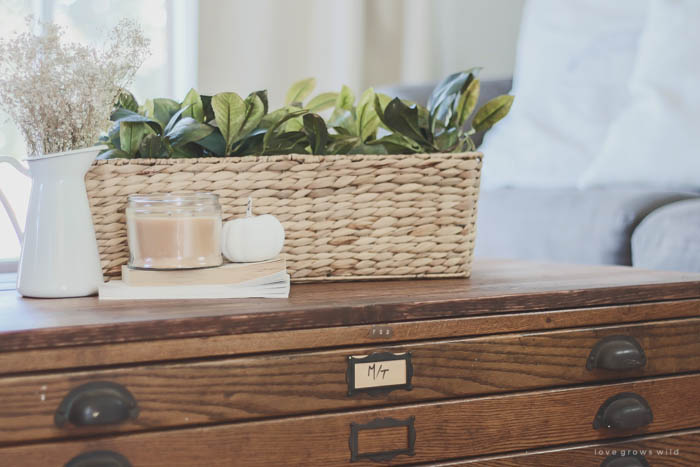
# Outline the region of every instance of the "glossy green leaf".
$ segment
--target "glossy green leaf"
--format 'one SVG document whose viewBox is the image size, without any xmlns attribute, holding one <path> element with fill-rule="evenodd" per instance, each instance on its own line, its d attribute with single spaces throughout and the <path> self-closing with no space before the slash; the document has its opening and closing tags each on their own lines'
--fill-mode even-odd
<svg viewBox="0 0 700 467">
<path fill-rule="evenodd" d="M 188 107 L 184 107 L 179 110 L 173 115 L 163 131 L 163 134 L 167 134 L 171 132 L 172 129 L 177 123 L 183 115 L 188 109 Z"/>
<path fill-rule="evenodd" d="M 180 104 L 172 99 L 157 98 L 152 100 L 152 113 L 147 115 L 159 122 L 163 128 L 167 126 L 173 115 L 178 112 L 181 108 Z"/>
<path fill-rule="evenodd" d="M 336 100 L 335 107 L 339 109 L 350 110 L 354 107 L 355 100 L 355 96 L 352 90 L 347 86 L 343 84 L 341 91 L 338 95 Z"/>
<path fill-rule="evenodd" d="M 327 153 L 332 154 L 347 154 L 356 146 L 360 144 L 359 137 L 348 134 L 329 134 L 329 141 L 327 145 Z"/>
<path fill-rule="evenodd" d="M 456 128 L 451 128 L 450 130 L 444 131 L 439 135 L 435 139 L 435 144 L 437 148 L 440 152 L 453 152 L 457 148 L 460 143 L 459 136 L 459 130 Z"/>
<path fill-rule="evenodd" d="M 118 97 L 117 101 L 117 105 L 120 107 L 133 112 L 138 112 L 139 106 L 134 96 L 128 90 L 122 89 Z"/>
<path fill-rule="evenodd" d="M 354 108 L 355 96 L 351 89 L 347 86 L 343 84 L 341 91 L 338 95 L 335 102 L 335 107 L 328 121 L 328 126 L 343 126 L 339 123 L 342 121 L 347 121 L 350 114 L 354 120 Z M 356 133 L 355 129 L 354 133 Z"/>
<path fill-rule="evenodd" d="M 448 121 L 457 100 L 462 91 L 466 89 L 470 82 L 475 79 L 480 68 L 474 68 L 456 73 L 450 75 L 444 79 L 434 88 L 428 101 L 427 107 L 432 117 L 444 122 Z"/>
<path fill-rule="evenodd" d="M 302 117 L 298 117 L 288 120 L 284 126 L 284 131 L 302 131 L 304 127 L 303 119 L 303 115 Z"/>
<path fill-rule="evenodd" d="M 212 133 L 214 129 L 212 126 L 198 122 L 194 119 L 190 117 L 183 117 L 178 121 L 166 136 L 170 143 L 173 147 L 182 146 L 188 143 L 195 142 L 203 139 Z"/>
<path fill-rule="evenodd" d="M 315 78 L 308 78 L 299 81 L 293 84 L 289 89 L 286 96 L 285 101 L 285 105 L 290 105 L 294 103 L 301 103 L 309 96 L 316 86 L 316 82 Z"/>
<path fill-rule="evenodd" d="M 261 90 L 250 93 L 256 95 L 260 98 L 264 105 L 264 114 L 267 114 L 269 110 L 268 97 L 268 95 L 267 90 Z"/>
<path fill-rule="evenodd" d="M 310 100 L 305 107 L 308 111 L 315 113 L 321 112 L 328 109 L 333 108 L 340 93 L 332 92 L 327 92 L 319 94 Z"/>
<path fill-rule="evenodd" d="M 201 156 L 201 152 L 199 147 L 192 144 L 187 144 L 175 147 L 171 147 L 170 157 L 175 158 L 195 158 Z M 194 121 L 198 124 L 199 122 Z"/>
<path fill-rule="evenodd" d="M 324 119 L 316 114 L 308 113 L 303 116 L 303 121 L 304 133 L 306 133 L 312 154 L 324 154 L 329 137 L 328 131 Z"/>
<path fill-rule="evenodd" d="M 168 155 L 166 148 L 161 136 L 153 134 L 145 136 L 141 141 L 138 152 L 141 158 L 157 158 L 164 157 Z"/>
<path fill-rule="evenodd" d="M 474 110 L 477 104 L 480 93 L 480 81 L 477 79 L 473 79 L 467 86 L 465 90 L 461 94 L 458 101 L 455 112 L 450 122 L 450 126 L 457 128 L 463 127 Z"/>
<path fill-rule="evenodd" d="M 378 144 L 384 146 L 388 154 L 410 154 L 422 152 L 423 150 L 422 146 L 416 142 L 398 133 L 393 133 L 370 143 L 374 145 Z"/>
<path fill-rule="evenodd" d="M 287 132 L 276 134 L 268 140 L 261 153 L 262 154 L 270 155 L 279 154 L 294 154 L 307 153 L 306 148 L 308 145 L 308 140 L 307 135 L 303 132 L 299 131 L 297 132 Z"/>
<path fill-rule="evenodd" d="M 116 122 L 140 122 L 148 124 L 155 131 L 159 133 L 162 132 L 162 128 L 159 122 L 155 120 L 148 117 L 123 108 L 119 108 L 112 112 L 110 119 Z"/>
<path fill-rule="evenodd" d="M 197 144 L 201 146 L 207 150 L 211 155 L 216 156 L 223 156 L 228 155 L 226 151 L 226 142 L 223 137 L 221 133 L 218 129 L 214 129 L 214 131 L 204 138 L 195 142 Z"/>
<path fill-rule="evenodd" d="M 255 92 L 247 97 L 244 102 L 246 108 L 244 121 L 238 135 L 236 135 L 235 141 L 237 141 L 257 128 L 265 114 L 265 106 L 263 101 Z"/>
<path fill-rule="evenodd" d="M 204 122 L 207 123 L 212 121 L 216 118 L 212 107 L 211 102 L 213 96 L 205 95 L 201 95 L 200 97 L 202 101 L 204 117 Z"/>
<path fill-rule="evenodd" d="M 132 122 L 120 121 L 120 149 L 128 154 L 132 157 L 138 152 L 141 141 L 148 134 L 152 134 L 153 130 L 144 122 Z"/>
<path fill-rule="evenodd" d="M 332 127 L 341 133 L 359 137 L 357 122 L 355 111 L 355 109 L 349 110 L 341 110 L 339 112 L 335 112 L 328 120 L 328 126 Z"/>
<path fill-rule="evenodd" d="M 388 154 L 386 147 L 382 144 L 371 142 L 373 143 L 362 143 L 358 144 L 350 149 L 349 154 Z"/>
<path fill-rule="evenodd" d="M 491 100 L 479 109 L 475 115 L 472 124 L 473 128 L 478 132 L 486 131 L 489 129 L 496 123 L 507 115 L 513 103 L 514 97 L 510 95 L 501 95 Z"/>
<path fill-rule="evenodd" d="M 277 140 L 281 138 L 283 140 L 288 143 L 296 138 L 282 135 L 300 133 L 305 139 L 306 135 L 302 132 L 296 132 L 280 133 L 278 130 L 289 120 L 303 115 L 308 112 L 305 110 L 290 111 L 285 108 L 285 113 L 267 130 L 263 137 L 262 153 L 270 153 L 269 150 L 278 150 L 282 147 Z M 273 153 L 277 154 L 280 152 L 275 152 Z"/>
<path fill-rule="evenodd" d="M 195 89 L 190 89 L 180 106 L 182 108 L 188 108 L 183 114 L 183 116 L 190 117 L 194 119 L 199 122 L 204 122 L 204 109 L 202 100 L 200 96 Z"/>
<path fill-rule="evenodd" d="M 365 142 L 376 137 L 376 133 L 380 123 L 379 117 L 375 109 L 375 94 L 373 88 L 368 88 L 361 96 L 356 109 L 357 129 L 358 136 L 362 142 Z"/>
<path fill-rule="evenodd" d="M 212 106 L 214 110 L 216 122 L 226 143 L 226 155 L 230 152 L 246 120 L 247 110 L 246 104 L 238 94 L 230 92 L 231 93 L 220 93 L 215 95 L 212 99 Z"/>
<path fill-rule="evenodd" d="M 419 115 L 419 111 L 417 106 L 411 107 L 406 106 L 400 99 L 395 98 L 385 108 L 383 114 L 384 120 L 387 125 L 392 131 L 397 132 L 406 137 L 417 142 L 422 145 L 428 150 L 432 149 L 431 144 L 426 138 L 421 131 Z"/>
</svg>

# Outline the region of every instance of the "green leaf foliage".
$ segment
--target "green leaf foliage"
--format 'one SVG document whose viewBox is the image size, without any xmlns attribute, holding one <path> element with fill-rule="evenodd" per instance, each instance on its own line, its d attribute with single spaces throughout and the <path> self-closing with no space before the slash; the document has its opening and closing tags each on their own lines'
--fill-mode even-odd
<svg viewBox="0 0 700 467">
<path fill-rule="evenodd" d="M 244 102 L 245 106 L 245 115 L 243 123 L 236 137 L 236 142 L 251 132 L 259 126 L 265 114 L 265 104 L 257 93 L 253 93 L 246 98 Z"/>
<path fill-rule="evenodd" d="M 215 156 L 222 156 L 226 155 L 226 142 L 221 133 L 218 129 L 214 129 L 209 135 L 195 142 L 207 151 L 208 155 Z"/>
<path fill-rule="evenodd" d="M 162 128 L 159 122 L 143 115 L 142 115 L 121 107 L 114 110 L 111 115 L 110 119 L 115 122 L 142 122 L 148 124 L 155 131 L 159 133 L 162 132 Z"/>
<path fill-rule="evenodd" d="M 215 119 L 215 115 L 212 107 L 211 102 L 213 96 L 205 95 L 200 95 L 203 107 L 204 118 L 204 122 L 207 123 Z"/>
<path fill-rule="evenodd" d="M 204 122 L 204 109 L 203 102 L 199 94 L 194 89 L 190 89 L 182 103 L 180 105 L 181 109 L 185 109 L 183 115 L 194 119 L 199 122 Z"/>
<path fill-rule="evenodd" d="M 409 107 L 398 98 L 394 98 L 385 108 L 383 114 L 385 124 L 393 131 L 400 134 L 405 137 L 420 144 L 429 151 L 432 147 L 421 127 L 421 122 L 426 123 L 424 119 L 420 118 L 420 114 L 418 106 Z M 425 111 L 421 114 L 425 115 Z"/>
<path fill-rule="evenodd" d="M 316 113 L 321 112 L 328 109 L 333 108 L 340 93 L 332 92 L 327 92 L 319 94 L 313 98 L 306 104 L 305 108 L 310 112 Z"/>
<path fill-rule="evenodd" d="M 294 83 L 288 90 L 285 100 L 285 105 L 300 104 L 313 92 L 316 85 L 316 81 L 315 78 L 307 78 Z"/>
<path fill-rule="evenodd" d="M 128 90 L 122 89 L 118 97 L 117 102 L 118 107 L 134 112 L 138 112 L 139 108 L 138 103 L 133 95 Z"/>
<path fill-rule="evenodd" d="M 375 109 L 375 94 L 373 89 L 369 87 L 361 96 L 356 109 L 357 133 L 363 143 L 371 139 L 375 139 L 378 127 L 379 127 L 380 121 Z"/>
<path fill-rule="evenodd" d="M 427 104 L 427 108 L 431 115 L 432 119 L 443 122 L 443 124 L 447 125 L 456 107 L 456 103 L 463 92 L 465 92 L 471 82 L 476 78 L 479 68 L 474 68 L 469 70 L 452 74 L 447 77 L 438 84 L 432 92 Z"/>
<path fill-rule="evenodd" d="M 166 138 L 173 147 L 182 146 L 188 143 L 195 142 L 203 139 L 213 133 L 214 127 L 201 123 L 190 117 L 184 117 L 180 119 L 166 135 Z"/>
<path fill-rule="evenodd" d="M 329 135 L 326 124 L 323 118 L 316 114 L 309 113 L 303 116 L 303 132 L 306 134 L 312 154 L 324 154 L 326 149 L 326 145 L 329 139 Z"/>
<path fill-rule="evenodd" d="M 278 130 L 289 120 L 307 114 L 306 110 L 289 111 L 285 109 L 286 113 L 282 114 L 269 129 L 265 132 L 262 143 L 262 154 L 280 154 L 280 150 L 285 147 L 292 147 L 296 148 L 300 142 L 299 137 L 305 140 L 306 136 L 304 132 L 300 131 L 282 132 Z"/>
<path fill-rule="evenodd" d="M 177 123 L 185 112 L 187 111 L 189 106 L 185 106 L 179 110 L 174 114 L 172 116 L 170 120 L 165 127 L 163 131 L 164 134 L 168 134 Z"/>
<path fill-rule="evenodd" d="M 189 91 L 182 102 L 159 98 L 146 100 L 142 106 L 126 90 L 119 95 L 111 119 L 114 123 L 107 133 L 100 137 L 100 142 L 108 147 L 99 158 L 153 158 L 162 157 L 185 158 L 303 153 L 316 154 L 400 154 L 471 151 L 477 149 L 471 137 L 474 133 L 488 130 L 508 113 L 513 101 L 513 96 L 500 96 L 490 101 L 475 112 L 480 91 L 476 68 L 450 75 L 438 84 L 431 94 L 427 106 L 378 93 L 371 88 L 364 91 L 358 99 L 348 86 L 343 86 L 339 92 L 323 92 L 308 100 L 317 83 L 312 77 L 294 83 L 287 93 L 284 107 L 270 110 L 267 92 L 263 90 L 250 93 L 245 99 L 233 92 L 220 93 L 213 96 L 201 95 L 194 89 Z M 331 109 L 330 114 L 326 120 L 318 113 Z"/>
<path fill-rule="evenodd" d="M 153 130 L 144 122 L 125 122 L 120 122 L 120 130 L 119 134 L 120 142 L 120 149 L 132 157 L 135 156 L 138 151 L 141 141 L 147 134 L 153 133 Z"/>
<path fill-rule="evenodd" d="M 478 79 L 474 79 L 468 84 L 463 93 L 459 97 L 455 111 L 450 121 L 452 127 L 460 128 L 464 126 L 467 120 L 474 110 L 477 104 L 480 92 L 480 82 Z"/>
<path fill-rule="evenodd" d="M 243 126 L 246 120 L 247 108 L 246 104 L 238 94 L 231 92 L 229 93 L 220 93 L 215 95 L 212 99 L 212 105 L 215 114 L 216 122 L 226 143 L 226 149 L 225 154 L 229 154 L 237 137 Z"/>
<path fill-rule="evenodd" d="M 153 134 L 149 134 L 142 139 L 139 148 L 139 156 L 142 158 L 155 158 L 166 157 L 168 154 L 166 145 L 161 136 Z"/>
<path fill-rule="evenodd" d="M 514 97 L 509 95 L 501 95 L 491 100 L 478 110 L 474 117 L 473 124 L 474 129 L 478 132 L 487 131 L 496 123 L 507 115 L 513 103 Z"/>
<path fill-rule="evenodd" d="M 179 103 L 171 99 L 156 98 L 151 101 L 150 104 L 152 108 L 146 110 L 148 116 L 154 119 L 160 123 L 161 127 L 165 127 L 171 119 L 174 114 L 178 112 L 181 108 Z"/>
</svg>

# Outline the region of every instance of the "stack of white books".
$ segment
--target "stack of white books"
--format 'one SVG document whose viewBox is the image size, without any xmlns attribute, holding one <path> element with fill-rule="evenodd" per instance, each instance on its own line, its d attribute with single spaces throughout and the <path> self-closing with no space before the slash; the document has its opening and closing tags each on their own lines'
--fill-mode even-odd
<svg viewBox="0 0 700 467">
<path fill-rule="evenodd" d="M 151 270 L 122 268 L 122 279 L 108 281 L 99 288 L 99 300 L 116 300 L 183 299 L 217 299 L 240 298 L 288 298 L 290 289 L 290 278 L 287 272 L 285 257 L 282 255 L 268 261 L 253 263 L 225 263 L 221 266 L 214 268 L 179 270 Z"/>
</svg>

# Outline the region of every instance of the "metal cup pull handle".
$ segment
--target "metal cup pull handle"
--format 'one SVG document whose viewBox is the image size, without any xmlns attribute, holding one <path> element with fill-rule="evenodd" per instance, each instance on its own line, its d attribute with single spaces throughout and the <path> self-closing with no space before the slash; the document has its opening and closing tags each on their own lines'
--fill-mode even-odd
<svg viewBox="0 0 700 467">
<path fill-rule="evenodd" d="M 632 393 L 621 393 L 607 399 L 600 407 L 594 419 L 593 424 L 593 429 L 608 429 L 619 431 L 632 430 L 646 426 L 652 423 L 653 419 L 653 414 L 651 408 L 646 400 L 638 394 Z"/>
<path fill-rule="evenodd" d="M 599 467 L 649 467 L 649 464 L 645 457 L 640 455 L 618 456 L 612 455 L 605 458 Z"/>
<path fill-rule="evenodd" d="M 609 336 L 598 341 L 591 351 L 587 360 L 586 367 L 589 370 L 597 369 L 614 370 L 629 370 L 642 368 L 646 365 L 647 361 L 644 351 L 640 344 L 632 336 Z"/>
<path fill-rule="evenodd" d="M 136 400 L 124 386 L 110 382 L 92 382 L 80 386 L 72 390 L 62 401 L 55 413 L 54 422 L 57 427 L 62 427 L 67 423 L 80 427 L 100 425 L 115 425 L 137 417 L 139 410 Z"/>
<path fill-rule="evenodd" d="M 66 463 L 64 467 L 132 467 L 132 465 L 125 457 L 118 453 L 110 451 L 92 451 L 77 456 Z"/>
</svg>

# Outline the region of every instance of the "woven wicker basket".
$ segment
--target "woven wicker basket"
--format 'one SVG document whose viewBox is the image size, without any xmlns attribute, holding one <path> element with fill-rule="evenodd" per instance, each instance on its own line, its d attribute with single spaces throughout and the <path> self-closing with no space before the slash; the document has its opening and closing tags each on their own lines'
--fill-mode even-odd
<svg viewBox="0 0 700 467">
<path fill-rule="evenodd" d="M 86 182 L 105 278 L 120 276 L 120 267 L 129 260 L 124 211 L 128 195 L 177 192 L 212 192 L 219 195 L 224 220 L 243 216 L 248 196 L 255 198 L 255 214 L 274 214 L 283 224 L 286 231 L 285 250 L 289 272 L 294 282 L 425 277 L 469 277 L 471 268 L 482 153 L 452 154 L 311 156 L 307 155 L 186 159 L 120 159 L 97 161 L 87 175 Z"/>
</svg>

